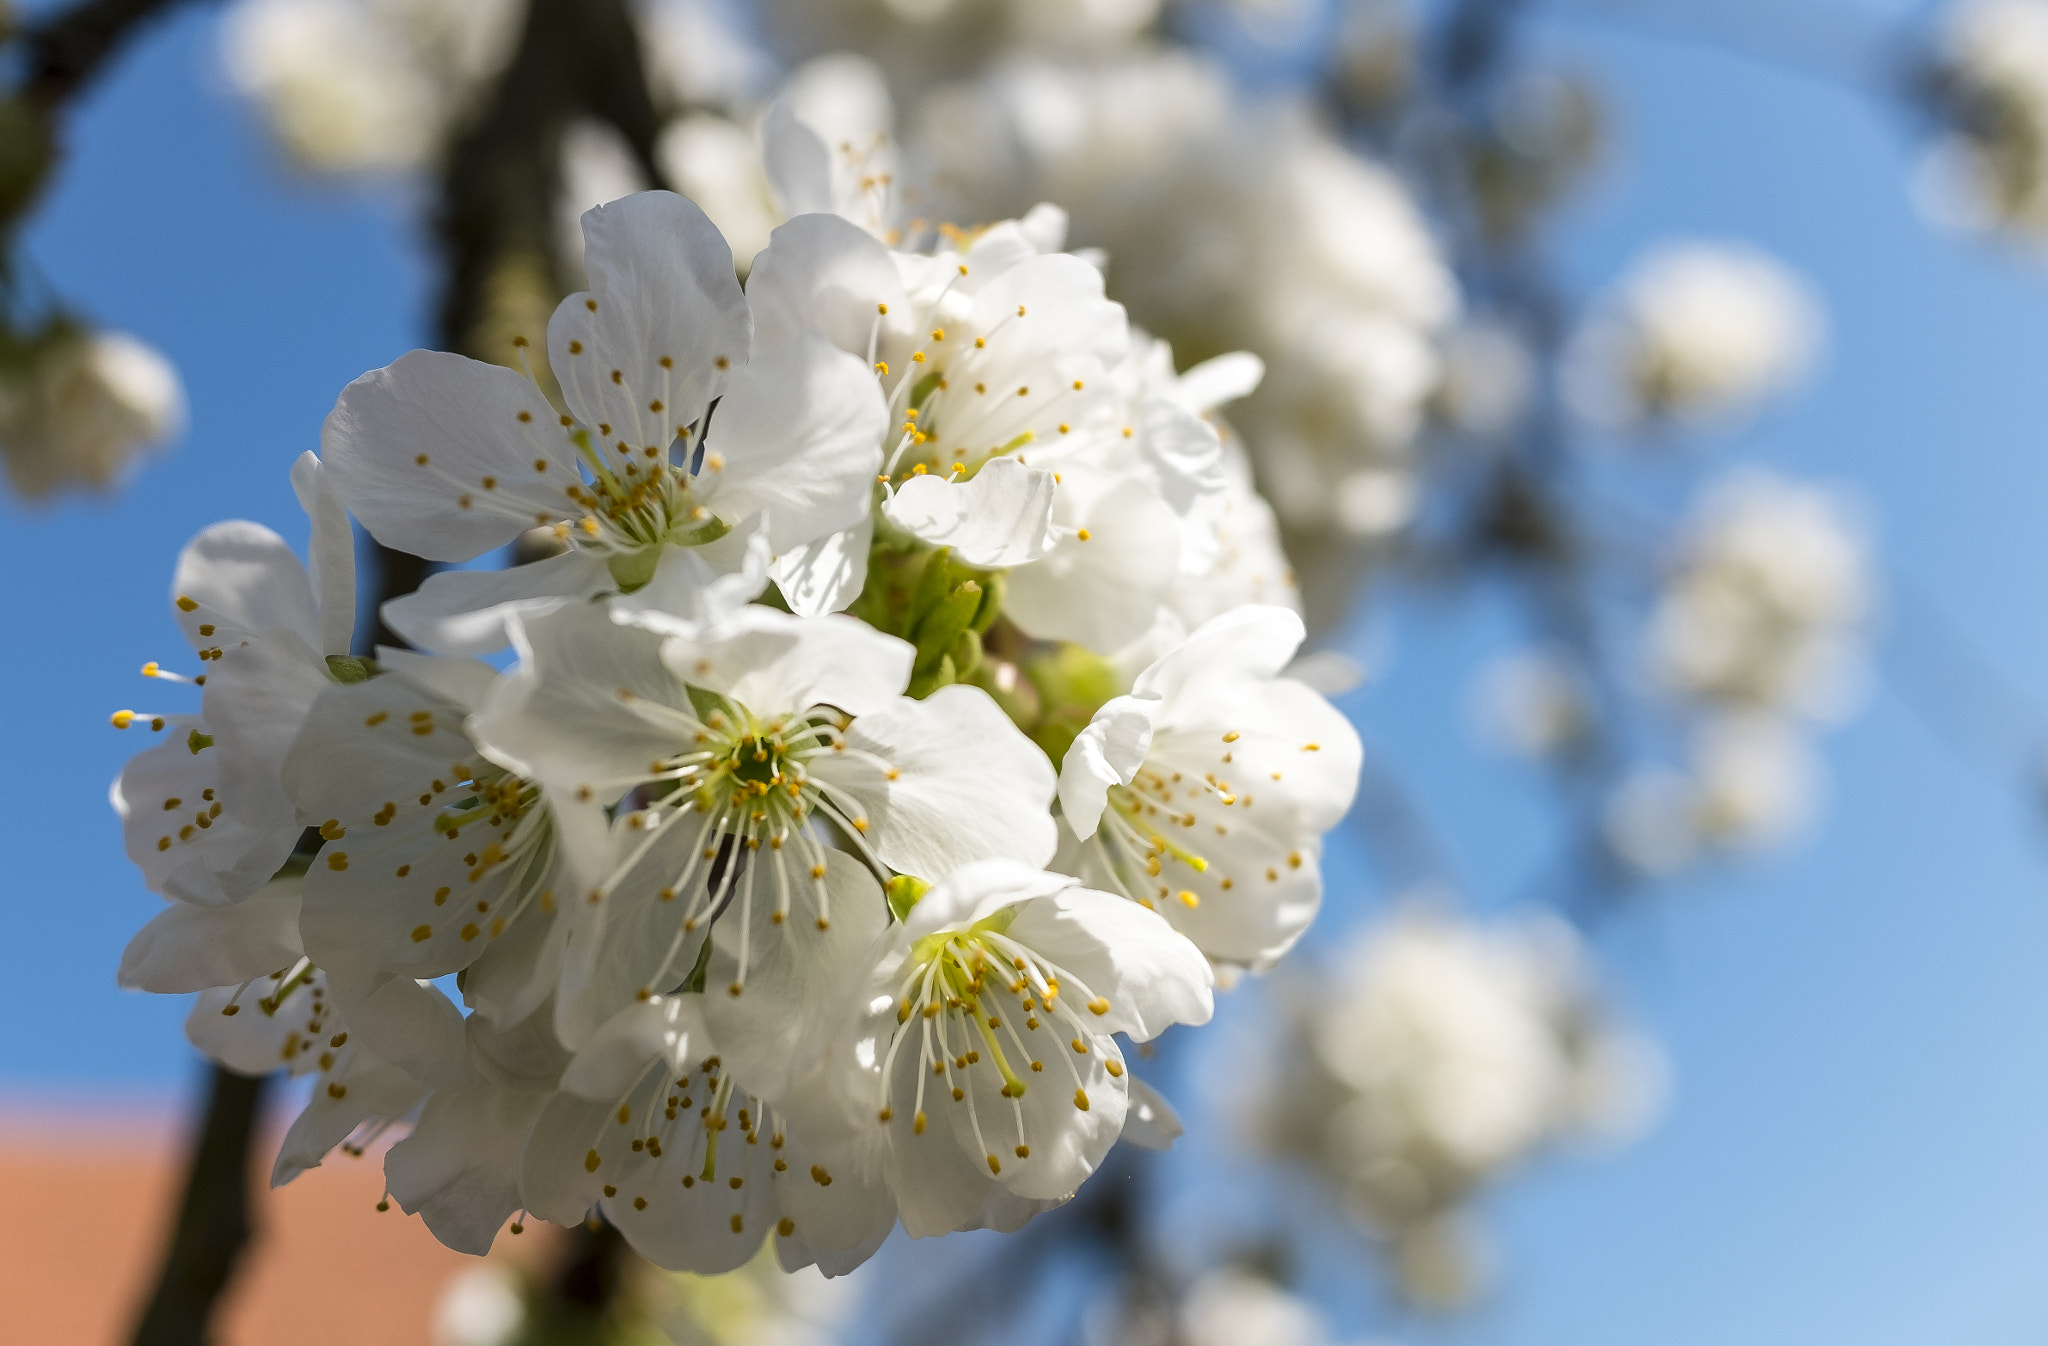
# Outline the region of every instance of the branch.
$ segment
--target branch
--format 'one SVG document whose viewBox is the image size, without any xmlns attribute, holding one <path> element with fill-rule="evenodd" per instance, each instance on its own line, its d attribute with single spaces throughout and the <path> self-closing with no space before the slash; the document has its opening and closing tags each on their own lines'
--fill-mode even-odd
<svg viewBox="0 0 2048 1346">
<path fill-rule="evenodd" d="M 53 109 L 77 96 L 142 28 L 184 0 L 87 0 L 81 4 L 29 26 L 20 34 L 26 50 L 20 97 L 43 110 Z"/>
<path fill-rule="evenodd" d="M 248 1195 L 251 1140 L 268 1077 L 245 1077 L 215 1065 L 211 1070 L 207 1110 L 193 1144 L 183 1196 L 157 1285 L 133 1333 L 133 1346 L 200 1346 L 210 1339 L 209 1326 L 215 1305 L 253 1234 Z"/>
</svg>

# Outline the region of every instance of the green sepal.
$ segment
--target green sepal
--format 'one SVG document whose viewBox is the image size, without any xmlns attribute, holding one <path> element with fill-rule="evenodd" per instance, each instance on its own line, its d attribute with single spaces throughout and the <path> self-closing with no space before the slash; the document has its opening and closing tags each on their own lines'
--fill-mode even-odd
<svg viewBox="0 0 2048 1346">
<path fill-rule="evenodd" d="M 898 922 L 906 921 L 911 910 L 932 887 L 931 883 L 911 875 L 898 874 L 887 881 L 884 886 L 890 908 Z"/>
<path fill-rule="evenodd" d="M 951 685 L 958 680 L 953 662 L 949 656 L 942 656 L 936 669 L 923 673 L 914 673 L 905 694 L 914 699 L 922 699 L 942 687 Z"/>
<path fill-rule="evenodd" d="M 934 550 L 927 556 L 912 593 L 908 617 L 909 630 L 914 632 L 920 628 L 927 615 L 946 597 L 953 585 L 949 562 L 950 548 L 941 547 Z"/>
<path fill-rule="evenodd" d="M 666 544 L 678 546 L 701 546 L 716 541 L 731 532 L 732 525 L 714 514 L 709 514 L 702 520 L 692 522 L 686 521 L 672 525 L 663 539 Z"/>
<path fill-rule="evenodd" d="M 913 638 L 918 651 L 914 667 L 922 672 L 935 668 L 962 634 L 970 634 L 969 627 L 981 604 L 982 592 L 980 585 L 970 579 L 955 586 L 918 621 Z"/>
<path fill-rule="evenodd" d="M 1039 720 L 1027 732 L 1056 765 L 1062 762 L 1069 747 L 1101 706 L 1123 690 L 1121 679 L 1111 662 L 1076 644 L 1065 644 L 1027 659 L 1022 670 L 1036 691 L 1042 708 Z"/>
<path fill-rule="evenodd" d="M 653 578 L 661 557 L 661 547 L 647 546 L 634 551 L 613 553 L 607 560 L 607 568 L 622 594 L 632 593 L 645 586 Z"/>
<path fill-rule="evenodd" d="M 968 681 L 981 664 L 982 650 L 980 637 L 970 628 L 961 632 L 955 639 L 946 656 L 955 668 L 955 681 Z"/>
<path fill-rule="evenodd" d="M 348 685 L 361 683 L 381 674 L 381 670 L 374 660 L 356 656 L 330 655 L 325 658 L 326 666 L 331 675 L 340 683 Z"/>
<path fill-rule="evenodd" d="M 981 603 L 970 624 L 973 631 L 978 635 L 985 634 L 1001 613 L 1006 593 L 1007 582 L 1004 572 L 998 571 L 982 572 L 979 582 L 982 589 Z"/>
</svg>

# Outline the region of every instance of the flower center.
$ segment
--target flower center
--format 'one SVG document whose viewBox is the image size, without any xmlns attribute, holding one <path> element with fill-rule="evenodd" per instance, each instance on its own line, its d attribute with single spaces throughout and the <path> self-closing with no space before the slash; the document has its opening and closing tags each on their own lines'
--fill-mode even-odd
<svg viewBox="0 0 2048 1346">
<path fill-rule="evenodd" d="M 913 942 L 899 994 L 896 1029 L 882 1075 L 883 1102 L 877 1117 L 886 1126 L 896 1115 L 889 1101 L 898 1051 L 916 1037 L 919 1063 L 910 1122 L 915 1135 L 927 1127 L 926 1088 L 939 1080 L 940 1102 L 962 1107 L 992 1174 L 1000 1174 L 1003 1161 L 987 1137 L 998 1133 L 1006 1100 L 1010 1152 L 1019 1160 L 1029 1159 L 1032 1148 L 1022 1101 L 1035 1075 L 1045 1073 L 1047 1055 L 1063 1061 L 1074 1088 L 1073 1106 L 1084 1113 L 1091 1105 L 1075 1058 L 1100 1053 L 1111 1076 L 1122 1076 L 1123 1068 L 1112 1045 L 1091 1020 L 1107 1013 L 1111 1005 L 1072 976 L 1007 936 L 1015 909 L 1005 909 L 965 929 L 933 932 Z"/>
<path fill-rule="evenodd" d="M 602 1191 L 606 1201 L 627 1201 L 638 1212 L 687 1190 L 700 1198 L 720 1197 L 734 1209 L 727 1219 L 733 1233 L 744 1233 L 745 1185 L 765 1146 L 775 1176 L 787 1173 L 786 1141 L 773 1114 L 760 1101 L 738 1088 L 715 1056 L 671 1079 L 656 1061 L 610 1113 L 583 1157 L 585 1171 L 605 1178 Z M 810 1180 L 829 1185 L 831 1175 L 814 1167 Z M 784 1220 L 784 1235 L 794 1228 Z"/>
</svg>

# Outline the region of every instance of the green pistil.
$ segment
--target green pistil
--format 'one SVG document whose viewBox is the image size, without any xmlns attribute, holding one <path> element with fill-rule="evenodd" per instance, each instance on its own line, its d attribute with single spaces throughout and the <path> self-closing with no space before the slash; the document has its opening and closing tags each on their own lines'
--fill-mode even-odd
<svg viewBox="0 0 2048 1346">
<path fill-rule="evenodd" d="M 993 1061 L 1005 1081 L 1004 1095 L 1013 1098 L 1021 1098 L 1026 1091 L 1026 1084 L 1014 1072 L 1007 1061 L 979 1001 L 969 1001 L 969 1008 L 980 1034 L 989 1050 Z"/>
<path fill-rule="evenodd" d="M 1167 854 L 1189 866 L 1199 873 L 1205 872 L 1209 865 L 1205 858 L 1182 847 L 1140 821 L 1138 805 L 1130 799 L 1122 786 L 1112 791 L 1112 801 L 1118 812 L 1124 815 L 1134 829 Z M 1123 799 L 1115 797 L 1120 793 L 1124 794 Z"/>
<path fill-rule="evenodd" d="M 258 1001 L 258 1007 L 267 1016 L 274 1016 L 285 1000 L 301 985 L 308 981 L 315 969 L 310 962 L 304 962 L 299 970 L 273 990 L 269 995 Z"/>
</svg>

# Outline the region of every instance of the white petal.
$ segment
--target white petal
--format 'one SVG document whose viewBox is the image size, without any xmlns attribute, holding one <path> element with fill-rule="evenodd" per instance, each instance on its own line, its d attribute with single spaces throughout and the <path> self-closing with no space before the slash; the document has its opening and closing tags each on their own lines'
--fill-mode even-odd
<svg viewBox="0 0 2048 1346">
<path fill-rule="evenodd" d="M 221 795 L 227 813 L 254 828 L 287 827 L 299 818 L 282 786 L 283 763 L 315 699 L 333 683 L 323 659 L 294 632 L 280 630 L 225 651 L 212 665 L 204 695 L 205 719 L 215 741 Z"/>
<path fill-rule="evenodd" d="M 1116 650 L 1147 634 L 1178 568 L 1180 527 L 1176 516 L 1151 488 L 1137 478 L 1077 469 L 1063 472 L 1054 517 L 1062 532 L 1057 546 L 1041 559 L 1010 573 L 1004 610 L 1025 632 L 1042 639 L 1070 640 L 1102 654 Z"/>
<path fill-rule="evenodd" d="M 520 1022 L 496 1022 L 480 1014 L 471 1014 L 462 1022 L 475 1075 L 506 1088 L 547 1091 L 555 1088 L 572 1060 L 572 1054 L 553 1033 L 552 1015 L 544 1008 Z"/>
<path fill-rule="evenodd" d="M 1222 442 L 1215 428 L 1198 416 L 1168 400 L 1148 399 L 1143 414 L 1142 451 L 1147 468 L 1163 499 L 1178 515 L 1187 516 L 1200 498 L 1220 495 L 1228 488 L 1222 458 Z"/>
<path fill-rule="evenodd" d="M 1020 905 L 1006 935 L 1074 976 L 1094 995 L 1109 1002 L 1099 1015 L 1088 1006 L 1088 1018 L 1101 1033 L 1125 1033 L 1134 1041 L 1149 1040 L 1174 1023 L 1205 1024 L 1213 1011 L 1213 973 L 1199 950 L 1157 914 L 1137 904 L 1110 894 L 1077 887 Z M 1084 1003 L 1077 991 L 1061 993 L 1077 1009 Z"/>
<path fill-rule="evenodd" d="M 972 1222 L 994 1180 L 980 1154 L 970 1154 L 958 1142 L 942 1116 L 918 1134 L 914 1124 L 916 1089 L 924 1068 L 913 1043 L 898 1052 L 890 1092 L 892 1119 L 884 1126 L 889 1142 L 885 1170 L 889 1187 L 895 1195 L 903 1228 L 913 1239 L 949 1233 Z M 936 1095 L 943 1084 L 935 1084 L 931 1093 Z M 886 1014 L 893 1026 L 893 1007 Z"/>
<path fill-rule="evenodd" d="M 765 514 L 771 550 L 779 553 L 853 526 L 865 516 L 889 418 L 881 389 L 865 363 L 810 333 L 800 333 L 793 340 L 765 352 L 734 376 L 708 431 L 696 488 L 719 517 L 730 524 Z"/>
<path fill-rule="evenodd" d="M 1056 781 L 1049 761 L 981 688 L 958 684 L 942 688 L 921 702 L 904 698 L 855 718 L 846 736 L 847 751 L 817 760 L 813 772 L 851 797 L 865 810 L 868 843 L 891 868 L 932 880 L 974 861 L 1004 856 L 1035 867 L 1050 859 L 1058 838 L 1048 810 Z"/>
<path fill-rule="evenodd" d="M 574 550 L 545 560 L 499 570 L 448 570 L 431 575 L 416 592 L 386 602 L 381 613 L 393 631 L 414 645 L 452 655 L 484 654 L 502 648 L 507 641 L 505 622 L 517 613 L 535 610 L 566 599 L 585 598 L 617 588 L 604 561 L 598 554 Z"/>
<path fill-rule="evenodd" d="M 1093 835 L 1106 804 L 1109 787 L 1130 783 L 1142 765 L 1151 743 L 1157 698 L 1122 696 L 1105 703 L 1071 745 L 1061 765 L 1058 792 L 1062 815 L 1077 838 Z"/>
<path fill-rule="evenodd" d="M 1052 529 L 1056 482 L 1050 470 L 1023 466 L 1009 458 L 998 458 L 984 465 L 971 479 L 954 483 L 933 475 L 916 476 L 895 490 L 881 508 L 892 523 L 933 546 L 948 546 L 966 564 L 995 568 L 1016 566 L 1035 561 L 1051 552 L 1059 539 Z"/>
<path fill-rule="evenodd" d="M 1225 403 L 1249 395 L 1261 383 L 1265 371 L 1263 361 L 1250 351 L 1237 351 L 1214 357 L 1189 369 L 1180 376 L 1170 395 L 1187 409 L 1199 415 L 1211 411 Z"/>
<path fill-rule="evenodd" d="M 1166 1151 L 1183 1134 L 1184 1128 L 1177 1113 L 1159 1092 L 1134 1075 L 1127 1080 L 1129 1104 L 1121 1140 L 1147 1150 Z"/>
<path fill-rule="evenodd" d="M 1170 701 L 1192 680 L 1232 675 L 1271 678 L 1289 663 L 1306 634 L 1300 617 L 1289 609 L 1267 605 L 1245 605 L 1212 619 L 1191 633 L 1185 642 L 1140 673 L 1134 684 L 1135 693 L 1156 695 Z"/>
<path fill-rule="evenodd" d="M 748 279 L 747 296 L 753 312 L 755 351 L 773 350 L 809 330 L 861 360 L 864 370 L 871 355 L 886 358 L 895 339 L 908 332 L 909 306 L 896 268 L 884 246 L 856 224 L 831 214 L 797 214 L 772 232 L 768 247 L 757 256 Z"/>
<path fill-rule="evenodd" d="M 232 520 L 210 526 L 195 537 L 180 554 L 172 589 L 176 619 L 196 651 L 221 648 L 277 630 L 291 631 L 310 647 L 317 647 L 322 635 L 313 589 L 301 562 L 279 535 L 256 523 Z"/>
<path fill-rule="evenodd" d="M 496 669 L 474 658 L 425 655 L 397 647 L 379 646 L 375 654 L 376 662 L 386 672 L 466 713 L 479 709 L 500 675 Z"/>
<path fill-rule="evenodd" d="M 761 123 L 763 166 L 784 215 L 797 216 L 833 210 L 833 198 L 830 150 L 819 135 L 799 119 L 786 99 L 778 99 Z"/>
<path fill-rule="evenodd" d="M 698 997 L 721 1056 L 756 1095 L 777 1102 L 788 1093 L 791 1079 L 810 1068 L 850 1004 L 865 953 L 888 920 L 888 907 L 880 887 L 861 862 L 839 851 L 825 852 L 829 920 L 823 930 L 807 862 L 755 850 L 749 864 L 783 864 L 801 868 L 787 879 L 791 898 L 787 919 L 775 923 L 769 917 L 780 889 L 763 876 L 747 889 L 753 900 L 736 899 L 712 928 L 713 952 L 707 970 L 705 995 Z M 741 950 L 746 954 L 743 992 L 733 997 L 728 988 L 741 985 Z"/>
<path fill-rule="evenodd" d="M 645 192 L 589 210 L 582 219 L 590 291 L 568 295 L 557 309 L 548 326 L 549 359 L 571 410 L 590 428 L 612 427 L 604 440 L 663 451 L 726 390 L 729 376 L 745 364 L 751 344 L 751 319 L 727 243 L 703 211 L 686 198 L 665 192 Z"/>
<path fill-rule="evenodd" d="M 187 736 L 173 736 L 132 758 L 110 790 L 111 802 L 122 820 L 125 850 L 152 889 L 182 902 L 215 905 L 238 901 L 260 890 L 290 857 L 301 831 L 294 818 L 275 826 L 252 827 L 226 812 L 219 793 L 218 748 L 202 748 L 195 753 Z"/>
<path fill-rule="evenodd" d="M 243 1075 L 262 1076 L 282 1068 L 296 1076 L 320 1069 L 320 1054 L 343 1025 L 325 1011 L 325 974 L 305 971 L 302 961 L 293 958 L 282 967 L 255 979 L 253 984 L 234 983 L 208 988 L 197 996 L 184 1025 L 190 1043 L 218 1064 Z M 268 999 L 285 975 L 296 971 L 302 974 L 274 1006 Z"/>
<path fill-rule="evenodd" d="M 661 658 L 662 638 L 655 633 L 615 623 L 603 607 L 572 603 L 513 623 L 512 634 L 520 665 L 495 687 L 469 728 L 488 752 L 523 776 L 573 791 L 588 785 L 597 793 L 589 802 L 606 806 L 628 785 L 646 779 L 651 761 L 675 750 L 688 736 L 676 713 L 690 706 L 686 687 Z"/>
<path fill-rule="evenodd" d="M 469 966 L 462 978 L 463 1001 L 474 1011 L 467 1022 L 474 1024 L 481 1021 L 520 1025 L 541 1012 L 558 987 L 563 948 L 569 925 L 558 916 L 531 908 Z"/>
<path fill-rule="evenodd" d="M 604 882 L 592 888 L 599 900 L 573 899 L 562 908 L 560 918 L 568 924 L 556 1011 L 557 1032 L 564 1042 L 580 1050 L 614 1016 L 646 996 L 676 992 L 692 970 L 709 930 L 703 927 L 704 912 L 696 911 L 697 929 L 683 928 L 702 898 L 710 865 L 700 854 L 702 830 L 691 813 L 665 823 L 652 837 L 623 819 L 612 828 Z"/>
<path fill-rule="evenodd" d="M 285 1136 L 272 1170 L 271 1185 L 282 1186 L 307 1169 L 319 1166 L 325 1155 L 367 1120 L 399 1121 L 422 1104 L 427 1091 L 404 1071 L 368 1053 L 351 1047 L 336 1069 L 327 1073 L 326 1083 L 341 1086 L 339 1097 L 319 1083 Z"/>
<path fill-rule="evenodd" d="M 1303 685 L 1283 678 L 1260 681 L 1217 677 L 1184 682 L 1165 703 L 1156 718 L 1152 759 L 1181 767 L 1198 766 L 1197 779 L 1213 773 L 1243 797 L 1256 797 L 1267 830 L 1275 835 L 1319 836 L 1341 820 L 1351 805 L 1363 756 L 1356 730 L 1326 701 Z M 1226 745 L 1222 733 L 1235 731 L 1240 737 Z M 1245 803 L 1236 812 L 1249 815 L 1251 806 Z M 1232 758 L 1226 764 L 1220 757 L 1226 750 Z M 1284 821 L 1270 816 L 1277 811 L 1285 814 Z"/>
<path fill-rule="evenodd" d="M 765 514 L 757 516 L 711 544 L 689 547 L 663 546 L 653 578 L 643 588 L 608 600 L 613 620 L 668 634 L 697 635 L 724 630 L 736 614 L 761 594 L 767 584 L 772 557 Z"/>
<path fill-rule="evenodd" d="M 586 1168 L 582 1160 L 594 1136 L 601 1135 L 610 1120 L 612 1104 L 595 1102 L 565 1091 L 547 1097 L 524 1146 L 520 1170 L 521 1199 L 532 1214 L 560 1225 L 580 1224 L 600 1200 L 604 1179 Z"/>
<path fill-rule="evenodd" d="M 705 997 L 693 995 L 663 995 L 633 1004 L 613 1015 L 578 1051 L 560 1080 L 563 1089 L 599 1103 L 613 1103 L 626 1094 L 653 1061 L 662 1060 L 671 1073 L 695 1059 L 717 1054 L 704 1023 Z"/>
<path fill-rule="evenodd" d="M 844 610 L 858 598 L 865 584 L 873 530 L 872 515 L 866 515 L 857 525 L 802 547 L 792 549 L 777 558 L 770 572 L 789 607 L 800 616 L 816 616 Z"/>
<path fill-rule="evenodd" d="M 323 475 L 372 536 L 387 546 L 435 561 L 464 561 L 509 542 L 528 527 L 582 511 L 566 493 L 583 485 L 558 415 L 531 381 L 511 370 L 446 352 L 415 350 L 347 386 L 322 430 Z"/>
<path fill-rule="evenodd" d="M 775 715 L 825 704 L 857 716 L 893 703 L 908 683 L 915 654 L 912 646 L 842 614 L 805 619 L 758 606 L 737 614 L 731 634 L 716 640 L 671 639 L 663 649 L 663 658 L 675 673 L 693 685 L 729 696 L 758 715 Z"/>
<path fill-rule="evenodd" d="M 983 1162 L 1005 1189 L 1030 1200 L 1058 1200 L 1073 1192 L 1101 1165 L 1125 1125 L 1127 1072 L 1115 1042 L 1104 1033 L 1089 1037 L 1085 1054 L 1073 1052 L 1061 1024 L 1042 1022 L 1037 1029 L 1023 1028 L 1024 1047 L 1045 1069 L 1030 1072 L 1022 1060 L 1010 1063 L 1026 1086 L 1022 1097 L 1014 1100 L 1004 1093 L 1005 1081 L 988 1060 L 952 1072 L 953 1081 L 964 1081 L 969 1099 L 957 1103 L 938 1089 L 927 1093 L 927 1105 L 934 1113 L 944 1110 L 957 1144 Z"/>
<path fill-rule="evenodd" d="M 142 928 L 130 941 L 122 956 L 117 982 L 124 988 L 172 994 L 236 985 L 293 965 L 300 955 L 298 932 L 299 882 L 294 878 L 275 881 L 251 898 L 229 907 L 204 907 L 174 902 Z"/>
<path fill-rule="evenodd" d="M 433 1086 L 460 1085 L 469 1075 L 463 1016 L 441 990 L 405 976 L 379 973 L 354 978 L 328 971 L 328 991 L 351 1036 L 381 1058 L 398 1066 L 421 1083 Z"/>
<path fill-rule="evenodd" d="M 941 929 L 971 924 L 1004 907 L 1060 892 L 1074 884 L 1071 878 L 1047 872 L 1037 866 L 1007 859 L 982 860 L 956 869 L 917 903 L 904 925 L 904 939 L 913 940 Z"/>
<path fill-rule="evenodd" d="M 320 614 L 320 639 L 316 648 L 326 655 L 348 655 L 351 651 L 356 612 L 354 536 L 345 509 L 331 478 L 314 452 L 304 451 L 292 468 L 292 483 L 301 505 L 311 519 L 310 575 Z"/>
<path fill-rule="evenodd" d="M 477 1256 L 488 1252 L 498 1230 L 522 1205 L 519 1188 L 520 1156 L 537 1115 L 552 1095 L 477 1084 L 462 1088 L 437 1090 L 430 1098 L 411 1134 L 391 1148 L 386 1157 L 385 1172 L 391 1195 L 408 1214 L 418 1214 L 443 1244 Z"/>
</svg>

